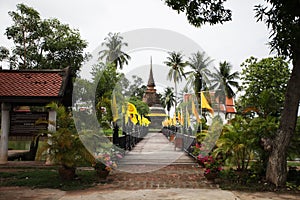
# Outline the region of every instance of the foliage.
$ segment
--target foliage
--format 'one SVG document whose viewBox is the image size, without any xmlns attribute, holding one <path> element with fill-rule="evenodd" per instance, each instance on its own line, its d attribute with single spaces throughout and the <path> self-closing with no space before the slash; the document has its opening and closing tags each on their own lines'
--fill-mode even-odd
<svg viewBox="0 0 300 200">
<path fill-rule="evenodd" d="M 299 52 L 300 36 L 300 2 L 297 0 L 292 0 L 283 2 L 276 0 L 264 0 L 269 3 L 265 5 L 257 5 L 255 8 L 257 21 L 264 21 L 267 26 L 271 31 L 271 35 L 270 36 L 271 40 L 270 45 L 273 51 L 277 51 L 279 55 L 284 55 L 294 59 L 299 56 L 295 53 Z"/>
<path fill-rule="evenodd" d="M 212 78 L 211 83 L 212 81 L 212 85 L 211 87 L 216 90 L 216 96 L 218 96 L 219 97 L 221 102 L 225 102 L 225 95 L 229 98 L 235 97 L 235 93 L 232 88 L 233 87 L 239 90 L 239 86 L 237 80 L 239 77 L 239 73 L 237 72 L 231 72 L 232 68 L 231 64 L 225 61 L 219 63 L 219 69 L 215 68 L 216 72 L 212 74 Z"/>
<path fill-rule="evenodd" d="M 167 77 L 168 80 L 173 80 L 173 81 L 175 85 L 175 107 L 177 107 L 177 83 L 182 80 L 182 77 L 186 78 L 184 71 L 184 67 L 187 66 L 187 62 L 184 61 L 182 53 L 173 51 L 174 52 L 169 52 L 169 56 L 167 57 L 167 61 L 163 62 L 170 68 Z"/>
<path fill-rule="evenodd" d="M 47 132 L 48 139 L 43 146 L 39 153 L 39 158 L 45 150 L 50 157 L 50 160 L 67 168 L 74 168 L 79 163 L 80 163 L 84 160 L 90 161 L 91 155 L 87 151 L 81 141 L 76 131 L 75 125 L 70 112 L 66 111 L 65 107 L 59 106 L 55 103 L 51 103 L 46 107 L 53 109 L 57 112 L 57 121 L 56 126 L 58 127 L 57 131 L 53 132 Z"/>
<path fill-rule="evenodd" d="M 134 104 L 137 110 L 137 111 L 140 115 L 144 115 L 144 116 L 148 114 L 150 111 L 149 106 L 144 102 L 138 98 L 136 97 L 131 97 L 129 100 L 130 103 Z"/>
<path fill-rule="evenodd" d="M 199 27 L 207 23 L 211 24 L 212 25 L 225 22 L 231 20 L 231 11 L 227 9 L 224 8 L 223 3 L 227 1 L 225 0 L 212 0 L 208 1 L 196 0 L 186 0 L 182 1 L 170 0 L 165 0 L 165 3 L 174 10 L 176 10 L 178 13 L 185 12 L 188 20 L 189 22 L 190 23 L 196 27 Z"/>
<path fill-rule="evenodd" d="M 189 59 L 188 64 L 192 70 L 193 71 L 186 72 L 185 74 L 187 77 L 187 85 L 189 85 L 193 87 L 196 96 L 199 102 L 199 94 L 205 87 L 206 89 L 206 85 L 209 81 L 208 80 L 208 76 L 211 74 L 208 68 L 208 67 L 213 61 L 210 57 L 206 57 L 205 52 L 201 52 L 199 51 L 197 52 L 192 54 L 192 55 Z"/>
<path fill-rule="evenodd" d="M 172 105 L 173 107 L 176 101 L 176 99 L 173 92 L 173 88 L 167 87 L 164 91 L 164 92 L 160 100 L 161 100 L 162 105 L 167 108 L 168 114 L 169 115 L 170 115 L 169 111 L 170 112 Z"/>
<path fill-rule="evenodd" d="M 107 64 L 111 64 L 116 68 L 119 66 L 120 69 L 122 69 L 124 64 L 128 65 L 128 60 L 130 60 L 130 56 L 121 50 L 123 46 L 128 46 L 128 44 L 127 43 L 122 41 L 124 37 L 120 36 L 120 33 L 111 33 L 111 31 L 105 39 L 104 38 L 105 42 L 102 43 L 102 46 L 104 46 L 108 49 L 102 50 L 99 53 L 100 57 L 98 58 L 102 59 L 105 58 Z"/>
<path fill-rule="evenodd" d="M 81 141 L 85 144 L 88 150 L 92 156 L 89 161 L 90 161 L 92 167 L 96 169 L 105 169 L 109 171 L 118 166 L 116 164 L 118 159 L 122 158 L 123 150 L 113 145 L 109 139 L 105 136 L 101 130 L 97 131 L 90 130 L 88 131 L 86 130 L 80 133 L 80 137 Z"/>
<path fill-rule="evenodd" d="M 122 158 L 122 155 L 118 153 L 114 154 L 111 154 L 113 153 L 107 151 L 107 152 L 96 153 L 95 158 L 95 162 L 91 165 L 96 169 L 100 169 L 98 168 L 104 169 L 108 171 L 112 171 L 113 169 L 117 168 L 116 160 L 117 158 L 120 159 Z"/>
<path fill-rule="evenodd" d="M 300 91 L 300 45 L 300 4 L 299 0 L 282 1 L 274 0 L 266 0 L 267 4 L 257 6 L 256 9 L 257 14 L 256 17 L 259 21 L 264 21 L 269 29 L 271 34 L 270 37 L 271 41 L 270 44 L 272 51 L 277 51 L 279 55 L 283 55 L 292 59 L 293 65 L 292 73 L 289 79 L 284 102 L 284 107 L 281 114 L 280 125 L 276 137 L 273 141 L 272 147 L 270 154 L 266 175 L 267 180 L 278 186 L 284 186 L 286 182 L 287 173 L 286 158 L 286 154 L 288 147 L 296 126 L 297 113 L 299 105 Z"/>
<path fill-rule="evenodd" d="M 300 142 L 300 117 L 298 117 L 297 122 L 296 129 L 294 134 L 291 140 L 291 142 L 288 149 L 288 155 L 289 159 L 291 159 L 300 158 L 300 148 L 299 150 Z"/>
<path fill-rule="evenodd" d="M 130 81 L 126 78 L 124 74 L 121 74 L 120 83 L 121 88 L 120 89 L 122 94 L 127 97 L 136 97 L 140 100 L 142 100 L 144 95 L 147 88 L 147 86 L 145 85 L 143 85 L 143 79 L 135 75 L 132 75 L 131 80 L 133 81 Z"/>
<path fill-rule="evenodd" d="M 281 186 L 285 185 L 286 177 L 286 151 L 295 128 L 296 124 L 297 113 L 299 105 L 300 90 L 296 89 L 300 87 L 300 21 L 300 4 L 299 0 L 282 1 L 274 0 L 265 0 L 266 4 L 255 6 L 257 21 L 264 21 L 267 26 L 270 30 L 270 36 L 271 42 L 269 43 L 273 51 L 277 51 L 279 55 L 283 55 L 292 59 L 293 65 L 292 75 L 290 77 L 288 84 L 284 106 L 277 135 L 270 155 L 270 160 L 266 174 L 268 180 L 277 186 Z M 167 5 L 179 12 L 183 12 L 186 10 L 188 21 L 197 27 L 205 23 L 217 24 L 231 19 L 231 10 L 224 10 L 223 3 L 226 1 L 217 1 L 218 6 L 213 9 L 209 6 L 214 5 L 215 1 L 182 1 L 166 0 Z M 223 20 L 217 17 L 218 20 L 210 22 L 211 16 L 215 17 L 219 14 L 223 15 L 225 13 L 227 17 Z M 212 14 L 214 11 L 218 11 L 216 15 Z M 204 15 L 201 17 L 204 13 L 209 15 Z"/>
<path fill-rule="evenodd" d="M 113 65 L 109 64 L 100 63 L 97 65 L 93 66 L 92 70 L 93 80 L 94 87 L 97 87 L 93 90 L 96 92 L 95 95 L 96 99 L 103 97 L 106 97 L 111 98 L 111 94 L 120 78 L 120 74 L 118 73 Z M 97 105 L 97 100 L 96 103 Z"/>
<path fill-rule="evenodd" d="M 2 46 L 0 46 L 0 62 L 5 60 L 9 58 L 9 50 L 6 48 Z M 0 69 L 2 67 L 0 64 Z"/>
<path fill-rule="evenodd" d="M 101 97 L 97 99 L 96 110 L 96 114 L 98 121 L 103 129 L 107 129 L 111 128 L 110 122 L 113 120 L 113 116 L 111 104 L 111 99 L 107 97 Z"/>
<path fill-rule="evenodd" d="M 249 130 L 249 120 L 243 118 L 238 116 L 233 120 L 224 126 L 223 131 L 219 139 L 217 140 L 216 145 L 217 146 L 213 153 L 216 155 L 221 155 L 232 164 L 236 166 L 237 170 L 242 171 L 247 170 L 250 161 L 253 157 L 255 141 L 256 141 L 256 137 L 253 132 Z"/>
<path fill-rule="evenodd" d="M 288 77 L 290 76 L 290 72 L 288 67 L 288 63 L 284 61 L 282 57 L 268 58 L 263 59 L 259 61 L 257 58 L 252 57 L 248 59 L 241 65 L 243 69 L 241 75 L 241 80 L 243 81 L 242 86 L 245 93 L 241 98 L 241 102 L 243 102 L 243 107 L 255 107 L 256 111 L 259 116 L 266 117 L 269 115 L 275 116 L 279 116 L 280 113 L 283 107 L 284 97 L 287 85 Z"/>
<path fill-rule="evenodd" d="M 82 40 L 78 31 L 72 29 L 67 25 L 62 23 L 56 19 L 41 19 L 40 14 L 34 9 L 23 4 L 17 4 L 17 11 L 10 11 L 9 14 L 13 20 L 14 24 L 6 29 L 6 34 L 8 39 L 12 39 L 15 45 L 9 58 L 11 68 L 18 69 L 53 69 L 70 67 L 72 75 L 75 76 L 84 60 L 88 57 L 82 52 L 87 45 L 86 41 Z"/>
<path fill-rule="evenodd" d="M 73 95 L 73 101 L 76 102 L 80 101 L 82 102 L 86 102 L 91 101 L 93 92 L 93 87 L 92 83 L 88 80 L 77 77 L 74 86 L 73 90 L 73 94 L 77 94 L 75 95 Z M 87 104 L 86 106 L 88 107 L 89 105 Z"/>
<path fill-rule="evenodd" d="M 197 159 L 200 163 L 200 164 L 204 166 L 205 168 L 204 174 L 207 175 L 207 174 L 216 173 L 218 174 L 222 169 L 222 162 L 219 160 L 210 155 L 203 156 L 201 153 L 200 155 L 198 155 Z"/>
</svg>

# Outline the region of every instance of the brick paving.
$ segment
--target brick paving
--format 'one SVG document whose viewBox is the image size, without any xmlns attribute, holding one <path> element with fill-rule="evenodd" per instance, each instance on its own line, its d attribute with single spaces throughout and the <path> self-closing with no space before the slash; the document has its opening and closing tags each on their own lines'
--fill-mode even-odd
<svg viewBox="0 0 300 200">
<path fill-rule="evenodd" d="M 189 188 L 193 189 L 212 188 L 217 188 L 217 186 L 213 184 L 206 179 L 203 174 L 203 169 L 196 164 L 194 165 L 169 165 L 155 171 L 139 173 L 133 173 L 118 171 L 114 171 L 109 175 L 107 180 L 103 183 L 99 184 L 98 187 L 108 189 L 124 189 L 128 190 L 147 189 L 156 189 L 179 188 Z"/>
</svg>

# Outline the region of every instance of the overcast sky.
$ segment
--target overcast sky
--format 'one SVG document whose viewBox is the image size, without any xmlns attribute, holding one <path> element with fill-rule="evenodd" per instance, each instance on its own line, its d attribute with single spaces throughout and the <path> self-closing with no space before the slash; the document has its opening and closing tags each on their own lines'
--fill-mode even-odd
<svg viewBox="0 0 300 200">
<path fill-rule="evenodd" d="M 216 64 L 225 60 L 232 63 L 237 70 L 240 64 L 248 57 L 253 56 L 260 58 L 269 56 L 269 50 L 266 44 L 268 41 L 268 31 L 263 23 L 257 23 L 254 17 L 255 13 L 252 8 L 262 0 L 229 0 L 225 5 L 233 11 L 233 20 L 222 25 L 218 25 L 212 26 L 206 25 L 200 28 L 195 28 L 188 23 L 184 14 L 179 15 L 174 11 L 165 5 L 163 0 L 87 0 L 83 1 L 67 0 L 0 0 L 0 45 L 9 47 L 12 45 L 4 35 L 5 30 L 12 22 L 7 11 L 16 10 L 16 4 L 23 3 L 34 8 L 41 14 L 42 18 L 58 18 L 61 22 L 69 24 L 73 28 L 79 29 L 83 39 L 87 40 L 89 44 L 86 51 L 91 52 L 101 43 L 108 32 L 125 32 L 142 28 L 161 28 L 171 30 L 182 34 L 198 43 L 201 47 L 210 57 L 214 59 Z"/>
<path fill-rule="evenodd" d="M 124 33 L 139 29 L 150 28 L 169 30 L 182 35 L 194 41 L 210 58 L 214 59 L 214 65 L 217 67 L 219 62 L 228 61 L 234 66 L 234 70 L 240 70 L 240 64 L 251 56 L 259 58 L 264 58 L 269 56 L 269 48 L 267 44 L 269 33 L 265 25 L 261 22 L 257 23 L 255 19 L 254 5 L 264 1 L 258 0 L 228 0 L 225 6 L 232 10 L 233 20 L 222 25 L 215 25 L 213 26 L 205 25 L 200 28 L 196 28 L 189 24 L 184 14 L 179 14 L 164 4 L 163 0 L 83 0 L 85 1 L 73 0 L 0 0 L 0 45 L 10 48 L 13 44 L 8 40 L 4 34 L 6 28 L 13 24 L 7 12 L 15 10 L 18 3 L 23 3 L 36 9 L 40 14 L 43 19 L 48 18 L 58 18 L 62 23 L 69 24 L 71 28 L 79 29 L 82 38 L 88 42 L 88 46 L 85 51 L 90 53 L 95 52 L 109 32 L 117 32 Z M 148 68 L 145 74 L 145 68 L 134 70 L 139 67 L 149 66 L 151 55 L 153 60 L 155 81 L 158 85 L 165 86 L 166 72 L 161 73 L 166 54 L 153 49 L 149 51 L 137 52 L 130 54 L 132 58 L 129 66 L 126 67 L 128 74 L 131 74 L 132 70 L 139 71 L 138 76 L 142 76 L 146 83 L 148 76 Z"/>
</svg>

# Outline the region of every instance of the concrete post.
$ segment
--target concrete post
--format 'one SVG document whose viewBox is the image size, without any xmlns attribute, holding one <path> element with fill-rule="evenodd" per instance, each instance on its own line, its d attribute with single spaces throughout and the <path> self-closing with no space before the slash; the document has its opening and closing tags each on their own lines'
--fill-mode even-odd
<svg viewBox="0 0 300 200">
<path fill-rule="evenodd" d="M 49 110 L 48 113 L 48 120 L 49 122 L 48 127 L 48 131 L 53 132 L 57 131 L 56 130 L 56 124 L 57 112 L 54 110 Z M 45 164 L 47 165 L 51 165 L 54 163 L 51 160 L 49 155 L 46 156 L 46 160 Z M 48 140 L 51 140 L 49 137 Z"/>
<path fill-rule="evenodd" d="M 10 125 L 10 113 L 11 105 L 8 103 L 4 103 L 4 101 L 1 105 L 1 131 L 0 150 L 0 164 L 5 164 L 9 161 L 7 161 L 8 155 L 8 140 Z"/>
<path fill-rule="evenodd" d="M 57 114 L 55 110 L 49 110 L 48 113 L 49 113 L 48 117 L 48 121 L 50 122 L 48 126 L 48 131 L 53 132 L 57 131 L 56 130 L 56 120 Z"/>
</svg>

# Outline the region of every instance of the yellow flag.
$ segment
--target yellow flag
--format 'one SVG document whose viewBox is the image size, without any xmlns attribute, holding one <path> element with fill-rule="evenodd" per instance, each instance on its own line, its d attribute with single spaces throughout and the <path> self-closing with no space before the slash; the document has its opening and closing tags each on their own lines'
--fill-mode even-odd
<svg viewBox="0 0 300 200">
<path fill-rule="evenodd" d="M 135 114 L 131 114 L 133 115 L 130 115 L 131 122 L 135 124 L 136 125 L 138 121 Z"/>
<path fill-rule="evenodd" d="M 138 119 L 139 125 L 142 125 L 142 118 L 140 114 L 138 114 Z"/>
<path fill-rule="evenodd" d="M 187 119 L 187 126 L 190 127 L 191 125 L 190 116 L 188 110 L 186 110 L 186 113 L 187 117 L 186 115 Z"/>
<path fill-rule="evenodd" d="M 179 111 L 178 110 L 178 114 L 177 115 L 179 123 L 182 125 L 181 120 L 181 115 Z"/>
<path fill-rule="evenodd" d="M 208 109 L 211 114 L 215 113 L 214 112 L 210 105 L 209 104 L 202 91 L 201 94 L 201 109 L 204 108 Z"/>
<path fill-rule="evenodd" d="M 118 110 L 116 100 L 115 94 L 113 92 L 112 107 L 113 121 L 116 122 L 119 117 L 118 114 Z"/>
<path fill-rule="evenodd" d="M 181 109 L 181 115 L 180 122 L 183 127 L 184 124 L 184 114 Z"/>
<path fill-rule="evenodd" d="M 201 122 L 198 112 L 195 105 L 194 101 L 192 101 L 192 111 L 194 115 L 196 118 L 197 122 Z"/>
<path fill-rule="evenodd" d="M 128 105 L 127 109 L 129 114 L 135 114 L 133 115 L 138 114 L 137 110 L 135 106 L 135 105 L 129 102 L 128 101 Z"/>
<path fill-rule="evenodd" d="M 142 118 L 142 124 L 145 126 L 147 126 L 151 123 L 147 118 L 143 117 Z"/>
<path fill-rule="evenodd" d="M 173 122 L 172 122 L 175 127 L 177 123 L 176 117 L 176 113 L 174 113 L 173 118 Z"/>
</svg>

